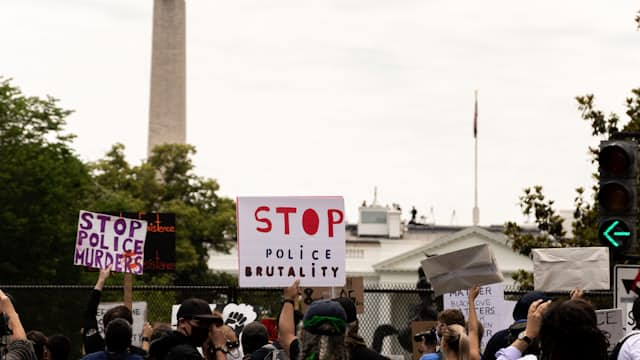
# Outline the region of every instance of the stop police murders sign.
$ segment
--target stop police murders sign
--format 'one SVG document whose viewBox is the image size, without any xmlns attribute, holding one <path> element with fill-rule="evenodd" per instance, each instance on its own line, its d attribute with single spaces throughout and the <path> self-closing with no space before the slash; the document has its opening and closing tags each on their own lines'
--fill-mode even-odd
<svg viewBox="0 0 640 360">
<path fill-rule="evenodd" d="M 302 286 L 345 286 L 345 231 L 344 202 L 342 197 L 238 197 L 237 201 L 239 272 L 239 286 L 244 287 L 285 287 L 291 285 L 296 278 L 300 278 Z"/>
</svg>

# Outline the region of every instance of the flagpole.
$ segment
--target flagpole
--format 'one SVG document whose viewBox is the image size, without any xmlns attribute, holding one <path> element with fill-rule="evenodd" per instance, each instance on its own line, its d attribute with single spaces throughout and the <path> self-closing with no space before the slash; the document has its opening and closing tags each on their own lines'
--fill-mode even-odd
<svg viewBox="0 0 640 360">
<path fill-rule="evenodd" d="M 478 104 L 477 97 L 479 91 L 475 90 L 474 116 L 474 171 L 474 197 L 473 220 L 473 225 L 478 227 L 479 221 L 478 194 L 478 158 L 477 135 L 477 128 L 478 108 Z"/>
</svg>

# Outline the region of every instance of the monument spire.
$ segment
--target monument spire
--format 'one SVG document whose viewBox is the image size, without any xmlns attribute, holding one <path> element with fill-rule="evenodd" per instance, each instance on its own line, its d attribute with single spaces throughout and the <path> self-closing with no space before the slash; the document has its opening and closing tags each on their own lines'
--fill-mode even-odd
<svg viewBox="0 0 640 360">
<path fill-rule="evenodd" d="M 186 35 L 185 0 L 154 0 L 153 19 L 151 71 L 149 112 L 148 147 L 148 155 L 150 155 L 153 147 L 160 144 L 171 143 L 182 144 L 186 143 L 186 55 L 185 42 Z"/>
</svg>

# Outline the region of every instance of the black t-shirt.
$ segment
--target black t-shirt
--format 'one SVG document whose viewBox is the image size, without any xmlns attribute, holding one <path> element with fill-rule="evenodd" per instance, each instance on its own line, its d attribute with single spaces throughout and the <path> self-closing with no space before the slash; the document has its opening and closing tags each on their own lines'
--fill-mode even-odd
<svg viewBox="0 0 640 360">
<path fill-rule="evenodd" d="M 290 359 L 295 360 L 297 359 L 300 352 L 300 343 L 298 339 L 296 338 L 290 345 L 289 351 L 289 355 Z"/>
<path fill-rule="evenodd" d="M 388 358 L 384 356 L 373 350 L 363 346 L 359 346 L 351 349 L 350 355 L 350 359 L 358 360 L 361 359 L 384 360 L 388 360 Z"/>
</svg>

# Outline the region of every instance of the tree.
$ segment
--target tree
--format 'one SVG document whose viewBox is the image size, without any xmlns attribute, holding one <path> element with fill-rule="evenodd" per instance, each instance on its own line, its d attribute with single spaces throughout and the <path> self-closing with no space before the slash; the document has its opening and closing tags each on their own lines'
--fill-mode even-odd
<svg viewBox="0 0 640 360">
<path fill-rule="evenodd" d="M 195 176 L 190 156 L 196 152 L 193 146 L 176 144 L 156 146 L 148 160 L 137 166 L 132 166 L 125 160 L 123 144 L 115 144 L 104 158 L 90 165 L 94 185 L 91 209 L 98 211 L 122 211 L 171 212 L 176 214 L 177 239 L 176 244 L 177 268 L 174 279 L 176 283 L 191 284 L 200 284 L 206 282 L 232 282 L 230 277 L 210 272 L 207 262 L 209 250 L 227 251 L 228 247 L 226 239 L 235 236 L 235 203 L 230 199 L 218 196 L 219 184 L 214 180 Z M 165 282 L 169 279 L 155 276 L 153 282 Z M 152 276 L 145 276 L 149 281 Z"/>
<path fill-rule="evenodd" d="M 598 187 L 597 181 L 592 187 L 594 195 L 590 203 L 584 199 L 584 188 L 576 188 L 576 196 L 574 200 L 575 208 L 572 225 L 573 231 L 573 237 L 567 237 L 562 228 L 562 219 L 555 211 L 552 206 L 554 202 L 550 200 L 545 200 L 541 186 L 535 186 L 533 191 L 529 188 L 524 189 L 524 195 L 520 197 L 520 206 L 525 216 L 534 215 L 539 233 L 524 233 L 520 227 L 514 222 L 506 222 L 505 227 L 505 232 L 514 251 L 528 256 L 533 248 L 594 246 L 598 245 L 597 213 L 598 205 L 597 197 Z M 595 108 L 593 94 L 575 97 L 582 119 L 589 122 L 592 129 L 592 136 L 607 138 L 618 131 L 620 119 L 618 115 L 614 113 L 607 115 L 602 111 Z M 640 88 L 631 90 L 632 96 L 627 98 L 625 102 L 626 109 L 625 114 L 629 117 L 629 121 L 622 127 L 622 132 L 640 132 Z M 512 278 L 524 289 L 530 289 L 533 285 L 533 275 L 520 269 Z M 593 163 L 597 163 L 599 149 L 591 146 L 589 150 Z M 598 173 L 593 173 L 593 179 L 598 180 Z"/>
<path fill-rule="evenodd" d="M 8 80 L 0 79 L 0 166 L 0 243 L 0 273 L 4 282 L 28 282 L 36 280 L 43 282 L 62 283 L 75 283 L 79 277 L 78 269 L 70 265 L 77 225 L 78 211 L 82 205 L 90 179 L 88 169 L 71 150 L 70 145 L 73 136 L 63 132 L 67 116 L 72 112 L 58 107 L 57 100 L 51 97 L 44 99 L 26 96 Z"/>
</svg>

